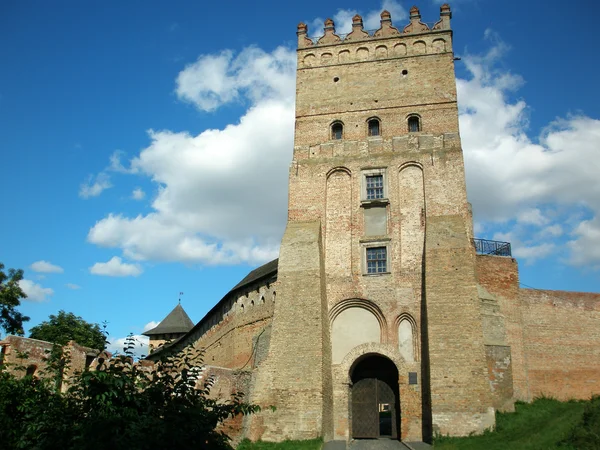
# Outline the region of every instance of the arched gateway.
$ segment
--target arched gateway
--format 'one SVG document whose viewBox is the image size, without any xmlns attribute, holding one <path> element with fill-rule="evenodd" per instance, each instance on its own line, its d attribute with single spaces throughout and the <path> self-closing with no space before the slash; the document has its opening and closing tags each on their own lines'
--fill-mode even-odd
<svg viewBox="0 0 600 450">
<path fill-rule="evenodd" d="M 400 434 L 400 421 L 399 374 L 396 366 L 389 358 L 376 354 L 370 354 L 364 356 L 355 363 L 350 373 L 352 383 L 351 396 L 352 438 L 373 438 L 386 437 L 397 439 Z"/>
</svg>

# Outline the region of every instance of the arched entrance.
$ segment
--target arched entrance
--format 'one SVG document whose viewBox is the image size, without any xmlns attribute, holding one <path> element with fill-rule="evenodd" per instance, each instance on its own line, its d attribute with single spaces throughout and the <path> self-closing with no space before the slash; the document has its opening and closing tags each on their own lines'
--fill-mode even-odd
<svg viewBox="0 0 600 450">
<path fill-rule="evenodd" d="M 400 434 L 400 403 L 399 399 L 398 370 L 395 364 L 387 358 L 376 354 L 369 354 L 360 359 L 351 370 L 352 392 L 351 400 L 352 416 L 352 438 L 374 438 L 385 437 L 397 439 Z"/>
</svg>

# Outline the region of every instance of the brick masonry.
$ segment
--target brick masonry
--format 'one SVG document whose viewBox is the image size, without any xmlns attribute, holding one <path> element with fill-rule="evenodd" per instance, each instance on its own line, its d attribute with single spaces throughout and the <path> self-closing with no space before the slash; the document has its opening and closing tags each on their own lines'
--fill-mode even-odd
<svg viewBox="0 0 600 450">
<path fill-rule="evenodd" d="M 562 398 L 584 398 L 600 393 L 600 294 L 520 289 L 517 262 L 509 257 L 475 255 L 471 210 L 466 197 L 464 166 L 458 124 L 450 7 L 442 5 L 438 22 L 431 28 L 422 23 L 418 8 L 412 7 L 408 25 L 395 27 L 388 12 L 382 12 L 380 29 L 371 36 L 363 30 L 361 16 L 354 16 L 352 33 L 342 38 L 336 34 L 334 21 L 325 21 L 325 35 L 317 41 L 307 38 L 307 25 L 299 24 L 295 140 L 289 175 L 288 225 L 282 241 L 277 273 L 269 273 L 231 290 L 184 338 L 160 351 L 179 351 L 187 342 L 204 349 L 205 376 L 215 376 L 212 395 L 225 397 L 242 390 L 248 400 L 263 406 L 262 413 L 230 420 L 223 427 L 236 441 L 244 437 L 273 441 L 322 437 L 326 440 L 350 440 L 353 436 L 353 370 L 362 359 L 376 354 L 390 360 L 398 368 L 399 437 L 406 441 L 430 440 L 434 432 L 462 436 L 494 425 L 494 410 L 511 410 L 515 399 L 528 400 L 542 394 Z M 373 247 L 385 250 L 384 271 L 367 273 L 366 252 Z M 366 199 L 366 178 L 377 174 L 383 177 L 382 199 Z M 31 350 L 31 362 L 36 364 L 43 349 L 39 345 Z M 409 131 L 408 118 L 417 116 L 420 129 Z M 369 120 L 378 120 L 379 132 L 369 136 Z M 342 124 L 341 140 L 333 134 L 332 124 Z M 11 346 L 3 345 L 5 362 L 11 358 Z"/>
</svg>

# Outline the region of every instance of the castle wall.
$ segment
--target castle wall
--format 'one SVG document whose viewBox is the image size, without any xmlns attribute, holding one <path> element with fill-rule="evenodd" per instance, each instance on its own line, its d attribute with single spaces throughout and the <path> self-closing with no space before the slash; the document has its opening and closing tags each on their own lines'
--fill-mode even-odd
<svg viewBox="0 0 600 450">
<path fill-rule="evenodd" d="M 206 364 L 233 369 L 251 369 L 257 365 L 256 356 L 262 354 L 256 350 L 268 347 L 270 333 L 267 329 L 271 324 L 277 293 L 277 282 L 267 285 L 260 285 L 246 293 L 240 293 L 231 299 L 218 314 L 208 320 L 206 326 L 200 329 L 194 345 L 205 350 L 204 359 Z"/>
<path fill-rule="evenodd" d="M 519 289 L 519 297 L 522 307 L 524 347 L 528 371 L 530 399 L 542 395 L 551 396 L 561 400 L 567 400 L 572 398 L 585 399 L 600 392 L 600 294 L 544 290 Z"/>
<path fill-rule="evenodd" d="M 278 299 L 275 305 L 269 351 L 266 359 L 255 371 L 251 401 L 263 406 L 276 406 L 276 412 L 265 411 L 254 416 L 251 421 L 249 435 L 251 439 L 261 438 L 268 441 L 279 441 L 287 439 L 310 439 L 322 436 L 327 440 L 332 438 L 331 353 L 324 286 L 325 280 L 322 253 L 321 224 L 316 222 L 289 222 L 282 241 L 278 270 Z"/>
</svg>

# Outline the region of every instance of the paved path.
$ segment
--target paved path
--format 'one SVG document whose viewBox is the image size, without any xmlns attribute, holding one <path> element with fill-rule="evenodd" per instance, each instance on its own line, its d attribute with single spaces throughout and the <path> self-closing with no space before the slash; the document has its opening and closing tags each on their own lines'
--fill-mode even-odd
<svg viewBox="0 0 600 450">
<path fill-rule="evenodd" d="M 433 448 L 429 445 L 421 442 L 415 443 L 409 443 L 406 445 L 398 441 L 387 439 L 363 439 L 359 440 L 353 440 L 347 443 L 343 441 L 331 441 L 325 444 L 324 450 L 424 450 Z"/>
</svg>

